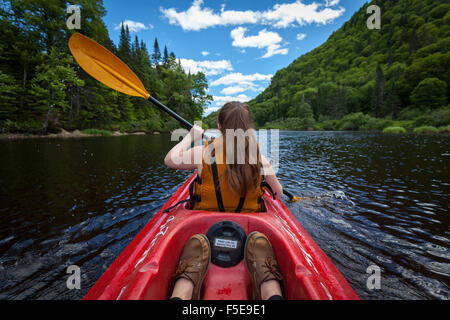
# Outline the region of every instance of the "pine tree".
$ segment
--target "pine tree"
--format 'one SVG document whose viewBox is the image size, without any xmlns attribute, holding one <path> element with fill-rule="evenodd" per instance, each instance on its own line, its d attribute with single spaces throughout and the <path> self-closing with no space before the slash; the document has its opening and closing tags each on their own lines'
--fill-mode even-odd
<svg viewBox="0 0 450 320">
<path fill-rule="evenodd" d="M 139 78 L 142 76 L 142 68 L 140 60 L 141 49 L 139 40 L 137 36 L 135 36 L 135 40 L 134 41 L 131 45 L 131 57 L 130 68 L 136 73 Z"/>
<path fill-rule="evenodd" d="M 4 119 L 8 119 L 14 118 L 15 113 L 18 109 L 17 104 L 17 95 L 20 90 L 20 86 L 15 79 L 11 76 L 0 71 L 0 97 L 1 95 L 0 104 L 0 120 Z"/>
<path fill-rule="evenodd" d="M 386 95 L 386 110 L 385 114 L 390 114 L 394 117 L 396 117 L 399 111 L 401 106 L 401 102 L 396 90 L 396 84 L 394 79 L 393 81 L 392 79 L 390 88 L 388 91 Z"/>
<path fill-rule="evenodd" d="M 131 40 L 129 32 L 129 28 L 122 23 L 121 31 L 118 49 L 118 57 L 128 65 L 131 61 Z"/>
<path fill-rule="evenodd" d="M 131 45 L 131 54 L 133 62 L 135 62 L 137 56 L 139 56 L 140 47 L 140 43 L 137 35 L 136 34 L 134 42 Z"/>
<path fill-rule="evenodd" d="M 153 53 L 151 57 L 152 61 L 152 64 L 157 65 L 161 62 L 161 55 L 157 38 L 155 38 L 154 44 L 154 48 Z"/>
<path fill-rule="evenodd" d="M 134 109 L 133 105 L 129 96 L 119 93 L 118 96 L 117 100 L 118 108 L 120 115 L 120 120 L 124 122 L 127 122 L 135 120 L 135 116 Z"/>
<path fill-rule="evenodd" d="M 375 117 L 381 117 L 385 109 L 385 100 L 386 90 L 385 86 L 386 86 L 384 74 L 380 64 L 378 64 L 376 70 L 376 79 L 374 96 L 373 103 L 373 112 Z"/>
<path fill-rule="evenodd" d="M 167 46 L 165 46 L 163 56 L 163 62 L 165 67 L 168 67 L 169 63 L 169 56 Z"/>
</svg>

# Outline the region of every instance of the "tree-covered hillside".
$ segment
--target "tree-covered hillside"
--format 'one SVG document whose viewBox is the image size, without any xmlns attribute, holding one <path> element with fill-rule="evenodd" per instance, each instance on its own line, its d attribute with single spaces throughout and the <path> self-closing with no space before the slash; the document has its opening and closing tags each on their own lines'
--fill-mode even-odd
<svg viewBox="0 0 450 320">
<path fill-rule="evenodd" d="M 83 0 L 71 1 L 49 0 L 5 0 L 0 3 L 0 85 L 0 132 L 44 132 L 61 128 L 70 129 L 94 128 L 129 131 L 146 130 L 167 130 L 178 125 L 175 121 L 158 111 L 148 102 L 138 98 L 130 97 L 107 88 L 86 74 L 75 62 L 68 49 L 68 39 L 76 30 L 69 30 L 65 24 L 69 16 L 66 11 L 68 5 L 72 4 L 81 6 L 81 28 L 80 32 L 102 44 L 117 55 L 134 70 L 151 94 L 190 121 L 201 119 L 203 112 L 203 105 L 212 98 L 206 94 L 207 84 L 205 76 L 201 73 L 191 75 L 184 72 L 174 54 L 165 47 L 162 54 L 156 38 L 150 55 L 145 43 L 136 36 L 132 38 L 128 29 L 122 27 L 120 41 L 117 46 L 111 41 L 102 19 L 106 13 L 102 0 Z"/>
<path fill-rule="evenodd" d="M 365 5 L 321 46 L 295 60 L 292 64 L 276 73 L 269 87 L 262 93 L 249 103 L 257 126 L 303 129 L 314 127 L 318 129 L 381 129 L 393 123 L 392 119 L 401 120 L 399 124 L 409 127 L 427 125 L 444 126 L 450 124 L 450 110 L 447 105 L 450 94 L 450 2 L 441 0 L 375 0 Z M 367 7 L 374 4 L 381 8 L 381 30 L 367 28 Z"/>
</svg>

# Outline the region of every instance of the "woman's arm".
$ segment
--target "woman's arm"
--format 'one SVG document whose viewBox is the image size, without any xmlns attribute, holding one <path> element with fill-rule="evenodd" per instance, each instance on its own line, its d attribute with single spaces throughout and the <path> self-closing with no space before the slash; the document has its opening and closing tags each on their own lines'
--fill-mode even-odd
<svg viewBox="0 0 450 320">
<path fill-rule="evenodd" d="M 283 190 L 281 185 L 278 180 L 274 171 L 269 161 L 262 155 L 261 156 L 262 160 L 263 170 L 265 177 L 267 183 L 269 184 L 273 191 L 278 196 L 276 197 L 281 198 L 283 194 Z"/>
<path fill-rule="evenodd" d="M 203 130 L 199 126 L 195 126 L 191 129 L 190 133 L 185 136 L 182 141 L 172 148 L 166 156 L 164 161 L 167 166 L 173 169 L 180 170 L 194 170 L 201 166 L 202 162 L 203 150 L 203 146 L 199 146 L 191 148 L 192 143 L 202 139 Z"/>
</svg>

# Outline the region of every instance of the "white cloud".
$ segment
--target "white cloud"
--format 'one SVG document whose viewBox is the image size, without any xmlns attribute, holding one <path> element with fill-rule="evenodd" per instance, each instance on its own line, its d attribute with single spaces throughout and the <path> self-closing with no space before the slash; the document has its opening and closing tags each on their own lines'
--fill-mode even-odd
<svg viewBox="0 0 450 320">
<path fill-rule="evenodd" d="M 250 75 L 244 75 L 238 72 L 239 73 L 231 73 L 224 76 L 211 82 L 210 87 L 223 85 L 228 86 L 235 85 L 251 87 L 255 87 L 255 81 L 269 81 L 272 77 L 272 75 L 265 75 L 257 73 Z"/>
<path fill-rule="evenodd" d="M 247 47 L 264 48 L 277 43 L 281 42 L 282 40 L 278 33 L 273 32 L 269 32 L 265 29 L 261 30 L 256 36 L 245 36 L 246 28 L 242 27 L 239 27 L 231 31 L 231 37 L 233 41 L 232 45 L 236 47 Z"/>
<path fill-rule="evenodd" d="M 325 6 L 327 7 L 336 6 L 340 3 L 340 0 L 325 0 L 326 2 Z"/>
<path fill-rule="evenodd" d="M 218 111 L 221 107 L 222 106 L 218 106 L 214 107 L 209 107 L 204 109 L 204 114 L 207 115 L 208 115 L 213 112 Z"/>
<path fill-rule="evenodd" d="M 278 45 L 272 45 L 267 48 L 267 52 L 260 58 L 269 58 L 273 56 L 274 55 L 279 54 L 284 55 L 288 54 L 289 49 L 287 48 L 279 48 L 282 46 Z"/>
<path fill-rule="evenodd" d="M 241 93 L 247 90 L 245 87 L 235 86 L 230 86 L 232 87 L 227 87 L 222 90 L 221 93 L 225 95 L 235 95 L 233 94 Z"/>
<path fill-rule="evenodd" d="M 215 13 L 211 8 L 202 8 L 203 0 L 195 0 L 187 11 L 182 11 L 178 12 L 173 8 L 168 9 L 160 8 L 161 11 L 166 18 L 168 18 L 170 24 L 175 25 L 180 25 L 185 30 L 197 31 L 211 27 L 221 25 L 232 25 L 248 23 L 257 23 L 258 20 L 257 13 L 250 11 L 243 11 L 225 10 L 223 5 L 220 14 Z"/>
<path fill-rule="evenodd" d="M 210 60 L 200 61 L 196 61 L 191 59 L 187 59 L 181 58 L 180 61 L 183 68 L 186 72 L 190 72 L 193 74 L 201 72 L 208 76 L 212 76 L 221 74 L 226 71 L 230 71 L 234 69 L 233 68 L 230 61 L 228 60 L 208 61 Z"/>
<path fill-rule="evenodd" d="M 329 8 L 339 4 L 340 0 L 325 0 L 325 4 L 318 4 L 314 2 L 310 4 L 303 4 L 302 0 L 298 0 L 292 3 L 276 4 L 272 8 L 265 11 L 253 11 L 249 10 L 245 11 L 225 10 L 224 4 L 219 13 L 210 8 L 202 7 L 204 0 L 195 0 L 192 4 L 190 8 L 185 11 L 178 11 L 174 8 L 165 9 L 161 7 L 160 10 L 169 21 L 170 24 L 181 26 L 183 30 L 190 31 L 197 31 L 211 27 L 231 25 L 256 24 L 268 24 L 280 28 L 292 27 L 296 24 L 303 25 L 315 23 L 320 24 L 327 24 L 339 17 L 345 12 L 345 8 Z"/>
<path fill-rule="evenodd" d="M 125 20 L 115 27 L 115 30 L 120 30 L 122 26 L 122 23 L 124 26 L 128 26 L 130 32 L 138 32 L 142 30 L 146 30 L 149 28 L 143 24 L 143 23 L 130 20 Z M 151 29 L 153 29 L 153 25 L 149 25 Z"/>
<path fill-rule="evenodd" d="M 252 85 L 248 86 L 250 85 L 238 86 L 240 85 L 226 87 L 223 89 L 222 89 L 221 93 L 225 95 L 233 95 L 239 93 L 241 93 L 247 91 L 260 92 L 264 90 L 264 88 L 262 87 L 257 86 L 253 84 Z"/>
<path fill-rule="evenodd" d="M 218 110 L 223 107 L 223 105 L 229 102 L 236 101 L 243 103 L 250 101 L 252 98 L 244 94 L 241 94 L 237 95 L 231 95 L 217 96 L 213 96 L 215 106 L 210 106 L 204 109 L 204 113 L 207 115 Z"/>
<path fill-rule="evenodd" d="M 258 35 L 254 36 L 245 36 L 247 29 L 243 27 L 238 27 L 231 31 L 231 38 L 233 39 L 232 46 L 244 48 L 246 47 L 261 48 L 266 48 L 267 51 L 263 58 L 267 58 L 272 56 L 276 54 L 287 54 L 289 49 L 285 48 L 281 48 L 280 42 L 283 40 L 278 33 L 274 32 L 267 31 L 266 29 L 259 31 Z"/>
<path fill-rule="evenodd" d="M 345 8 L 333 9 L 327 7 L 321 11 L 320 8 L 322 6 L 314 2 L 310 4 L 304 4 L 299 0 L 295 2 L 287 4 L 276 4 L 272 10 L 267 11 L 262 14 L 264 21 L 269 22 L 275 27 L 280 28 L 284 28 L 298 25 L 302 26 L 314 23 L 321 24 L 326 24 L 331 22 L 342 15 L 345 11 Z"/>
<path fill-rule="evenodd" d="M 239 94 L 241 95 L 233 96 L 213 96 L 214 102 L 216 102 L 216 106 L 222 106 L 227 103 L 230 102 L 234 101 L 238 101 L 243 103 L 248 101 L 252 99 L 251 98 L 244 94 Z"/>
<path fill-rule="evenodd" d="M 151 28 L 149 29 L 154 29 L 154 25 L 150 24 L 147 25 Z"/>
<path fill-rule="evenodd" d="M 207 56 L 211 53 L 207 51 L 203 51 L 200 53 L 204 56 Z"/>
<path fill-rule="evenodd" d="M 307 35 L 302 33 L 298 33 L 300 34 L 297 34 L 297 40 L 299 40 L 300 41 L 305 39 Z"/>
</svg>

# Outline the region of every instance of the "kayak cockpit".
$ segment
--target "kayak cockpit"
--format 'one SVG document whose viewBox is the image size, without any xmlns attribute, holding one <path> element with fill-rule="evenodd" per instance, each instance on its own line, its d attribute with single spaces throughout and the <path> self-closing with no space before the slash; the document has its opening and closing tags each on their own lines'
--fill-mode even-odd
<svg viewBox="0 0 450 320">
<path fill-rule="evenodd" d="M 274 201 L 266 193 L 265 197 L 266 212 L 256 213 L 226 213 L 189 210 L 186 204 L 177 206 L 168 212 L 163 211 L 189 196 L 187 188 L 192 178 L 185 184 L 158 213 L 116 260 L 88 293 L 84 299 L 167 300 L 170 296 L 173 284 L 173 277 L 186 242 L 195 234 L 206 234 L 211 227 L 222 221 L 231 221 L 241 227 L 247 235 L 255 231 L 263 232 L 269 239 L 276 255 L 283 278 L 284 298 L 299 300 L 308 299 L 320 300 L 343 299 L 359 299 L 353 290 L 336 268 L 307 233 L 280 200 Z M 238 264 L 228 268 L 220 267 L 211 263 L 201 291 L 203 300 L 252 300 L 252 284 L 243 258 Z"/>
<path fill-rule="evenodd" d="M 172 277 L 176 269 L 185 244 L 192 235 L 199 233 L 206 234 L 207 230 L 216 223 L 224 220 L 236 222 L 249 234 L 254 231 L 260 231 L 267 235 L 271 242 L 277 257 L 284 280 L 284 287 L 285 295 L 291 299 L 328 299 L 332 296 L 318 283 L 320 279 L 314 277 L 308 267 L 308 258 L 302 254 L 300 246 L 295 245 L 293 238 L 286 242 L 286 236 L 289 238 L 293 236 L 277 218 L 266 213 L 250 214 L 240 214 L 208 213 L 191 211 L 181 208 L 167 217 L 167 221 L 163 226 L 160 234 L 153 243 L 152 249 L 142 261 L 138 261 L 135 270 L 126 283 L 118 299 L 140 299 L 163 300 L 169 298 L 172 287 Z M 202 295 L 204 300 L 243 300 L 252 299 L 252 284 L 243 259 L 238 265 L 228 268 L 224 268 L 211 264 L 203 285 Z"/>
</svg>

